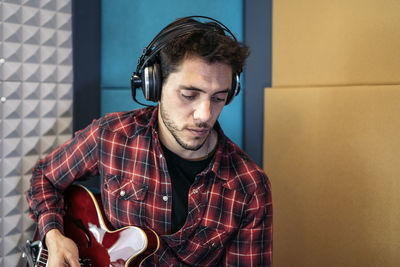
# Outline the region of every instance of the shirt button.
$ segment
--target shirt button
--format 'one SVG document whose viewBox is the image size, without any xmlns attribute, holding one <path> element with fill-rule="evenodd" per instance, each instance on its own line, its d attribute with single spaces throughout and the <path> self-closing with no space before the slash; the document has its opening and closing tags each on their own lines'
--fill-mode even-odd
<svg viewBox="0 0 400 267">
<path fill-rule="evenodd" d="M 158 156 L 161 158 L 163 158 L 163 155 L 161 154 Z"/>
<path fill-rule="evenodd" d="M 121 190 L 120 192 L 120 196 L 123 197 L 124 197 L 126 193 L 125 190 Z"/>
<path fill-rule="evenodd" d="M 167 202 L 168 200 L 168 196 L 163 196 L 163 201 Z"/>
</svg>

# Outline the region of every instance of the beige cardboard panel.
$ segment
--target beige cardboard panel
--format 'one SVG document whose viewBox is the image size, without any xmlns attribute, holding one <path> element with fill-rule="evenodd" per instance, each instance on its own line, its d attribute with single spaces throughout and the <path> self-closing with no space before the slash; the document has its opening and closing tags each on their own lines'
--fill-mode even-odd
<svg viewBox="0 0 400 267">
<path fill-rule="evenodd" d="M 316 88 L 266 89 L 265 98 L 264 167 L 272 183 L 274 207 L 274 266 L 279 267 L 293 266 L 315 267 L 352 266 L 400 266 L 400 86 L 363 86 L 361 87 L 334 87 Z"/>
<path fill-rule="evenodd" d="M 400 0 L 339 0 L 335 1 L 325 0 L 278 0 L 273 2 L 273 58 L 272 79 L 273 87 L 286 86 L 335 85 L 391 84 L 400 84 Z"/>
</svg>

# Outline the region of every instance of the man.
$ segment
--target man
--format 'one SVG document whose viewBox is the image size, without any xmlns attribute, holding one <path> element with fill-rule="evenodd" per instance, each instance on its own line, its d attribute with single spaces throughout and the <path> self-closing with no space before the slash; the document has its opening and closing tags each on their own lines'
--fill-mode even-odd
<svg viewBox="0 0 400 267">
<path fill-rule="evenodd" d="M 74 181 L 88 175 L 99 175 L 101 179 L 101 192 L 107 219 L 116 229 L 129 225 L 152 228 L 160 237 L 160 246 L 157 252 L 142 264 L 148 266 L 271 266 L 272 248 L 272 206 L 269 180 L 264 173 L 244 152 L 225 136 L 217 121 L 219 115 L 226 103 L 232 100 L 238 81 L 237 77 L 248 54 L 248 50 L 231 37 L 227 36 L 221 24 L 213 22 L 204 23 L 190 18 L 182 18 L 167 26 L 148 49 L 161 51 L 150 56 L 146 54 L 136 74 L 143 72 L 146 66 L 160 63 L 162 80 L 159 105 L 134 111 L 109 114 L 95 121 L 85 129 L 76 133 L 74 138 L 54 151 L 44 159 L 39 161 L 33 172 L 30 189 L 27 194 L 32 216 L 38 223 L 38 227 L 49 251 L 49 266 L 59 266 L 66 262 L 71 266 L 78 266 L 78 249 L 72 240 L 63 235 L 63 209 L 62 192 Z M 144 82 L 135 75 L 132 84 L 152 84 L 158 81 Z M 153 75 L 157 75 L 158 67 L 154 67 Z"/>
</svg>

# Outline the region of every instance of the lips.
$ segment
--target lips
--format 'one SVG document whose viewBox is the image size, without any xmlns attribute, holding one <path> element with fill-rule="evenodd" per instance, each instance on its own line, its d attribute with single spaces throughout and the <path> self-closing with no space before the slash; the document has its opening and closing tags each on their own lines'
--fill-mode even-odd
<svg viewBox="0 0 400 267">
<path fill-rule="evenodd" d="M 196 137 L 203 137 L 208 135 L 209 131 L 209 129 L 207 128 L 188 128 L 187 130 L 193 135 Z"/>
</svg>

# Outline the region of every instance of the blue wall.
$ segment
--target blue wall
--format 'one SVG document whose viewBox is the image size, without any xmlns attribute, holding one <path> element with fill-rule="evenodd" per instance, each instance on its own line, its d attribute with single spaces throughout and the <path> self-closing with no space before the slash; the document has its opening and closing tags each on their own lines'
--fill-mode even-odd
<svg viewBox="0 0 400 267">
<path fill-rule="evenodd" d="M 130 78 L 136 67 L 136 62 L 143 49 L 162 28 L 180 16 L 200 15 L 209 16 L 219 20 L 231 30 L 239 40 L 243 40 L 243 0 L 168 0 L 138 1 L 126 0 L 102 0 L 101 15 L 101 115 L 111 112 L 134 109 L 139 107 L 131 98 L 130 87 Z M 242 147 L 243 107 L 243 87 L 241 92 L 232 103 L 224 108 L 219 120 L 225 133 L 238 145 Z M 138 90 L 139 99 L 142 100 L 140 91 Z"/>
</svg>

